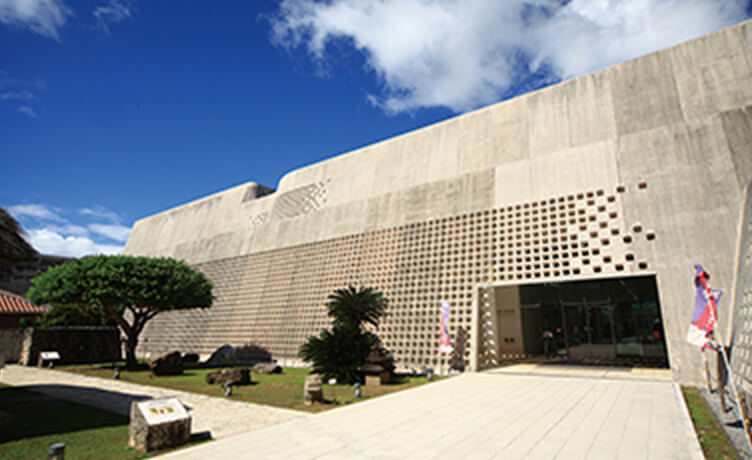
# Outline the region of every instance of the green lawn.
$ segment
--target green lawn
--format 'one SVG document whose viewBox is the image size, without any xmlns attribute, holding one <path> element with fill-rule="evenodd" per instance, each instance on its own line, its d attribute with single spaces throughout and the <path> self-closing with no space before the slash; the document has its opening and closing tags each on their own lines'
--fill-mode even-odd
<svg viewBox="0 0 752 460">
<path fill-rule="evenodd" d="M 310 412 L 318 412 L 355 402 L 352 385 L 324 385 L 324 396 L 328 403 L 309 406 L 303 405 L 303 391 L 305 376 L 310 373 L 310 369 L 284 368 L 283 373 L 268 375 L 252 374 L 252 385 L 236 386 L 230 399 Z M 198 368 L 184 370 L 184 375 L 174 376 L 150 377 L 149 370 L 129 371 L 121 371 L 120 378 L 124 381 L 167 388 L 219 397 L 223 397 L 224 388 L 217 385 L 206 385 L 204 378 L 207 373 L 217 369 Z M 362 387 L 363 400 L 427 383 L 426 377 L 399 377 L 395 383 L 378 387 Z M 62 366 L 57 369 L 93 376 L 113 379 L 112 363 L 107 364 Z"/>
<path fill-rule="evenodd" d="M 148 455 L 127 446 L 129 421 L 128 417 L 88 406 L 72 403 L 20 388 L 0 384 L 0 409 L 14 416 L 11 423 L 0 428 L 0 459 L 5 460 L 45 459 L 52 444 L 62 442 L 66 443 L 65 456 L 69 459 L 140 459 L 165 452 L 153 452 Z"/>
<path fill-rule="evenodd" d="M 720 426 L 696 388 L 692 387 L 682 387 L 682 391 L 695 427 L 704 454 L 707 460 L 737 459 L 735 452 L 729 443 L 728 439 Z"/>
</svg>

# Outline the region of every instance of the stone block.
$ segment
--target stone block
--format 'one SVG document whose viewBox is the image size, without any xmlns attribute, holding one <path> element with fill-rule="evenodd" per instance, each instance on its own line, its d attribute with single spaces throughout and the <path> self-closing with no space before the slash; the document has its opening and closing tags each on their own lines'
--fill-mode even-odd
<svg viewBox="0 0 752 460">
<path fill-rule="evenodd" d="M 191 418 L 187 413 L 183 405 L 175 398 L 165 398 L 132 403 L 131 408 L 128 446 L 147 452 L 182 445 L 190 439 L 191 429 Z"/>
<path fill-rule="evenodd" d="M 251 380 L 250 371 L 248 368 L 226 368 L 206 374 L 205 379 L 206 383 L 212 385 L 224 385 L 229 382 L 233 385 L 245 385 L 250 384 Z"/>
<path fill-rule="evenodd" d="M 275 363 L 257 363 L 252 367 L 252 372 L 258 374 L 282 374 L 282 367 Z"/>
<path fill-rule="evenodd" d="M 149 367 L 154 374 L 158 376 L 169 375 L 179 375 L 183 373 L 181 354 L 180 352 L 176 351 L 162 356 L 150 361 Z"/>
<path fill-rule="evenodd" d="M 385 370 L 377 374 L 371 375 L 365 375 L 365 386 L 379 386 L 387 384 L 390 382 L 391 372 Z"/>
</svg>

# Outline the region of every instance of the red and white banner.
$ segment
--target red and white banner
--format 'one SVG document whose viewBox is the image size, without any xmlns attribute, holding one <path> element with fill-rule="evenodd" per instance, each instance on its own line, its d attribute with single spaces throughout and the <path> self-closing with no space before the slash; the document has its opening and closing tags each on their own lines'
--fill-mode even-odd
<svg viewBox="0 0 752 460">
<path fill-rule="evenodd" d="M 440 301 L 441 311 L 441 320 L 440 343 L 440 352 L 443 354 L 451 353 L 453 349 L 450 339 L 448 328 L 448 324 L 450 308 L 450 303 L 447 301 Z"/>
</svg>

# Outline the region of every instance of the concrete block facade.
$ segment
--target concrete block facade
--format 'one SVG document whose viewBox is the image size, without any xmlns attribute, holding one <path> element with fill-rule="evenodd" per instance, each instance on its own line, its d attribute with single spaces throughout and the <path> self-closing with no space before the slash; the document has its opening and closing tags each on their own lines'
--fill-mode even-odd
<svg viewBox="0 0 752 460">
<path fill-rule="evenodd" d="M 135 224 L 125 250 L 127 254 L 177 257 L 199 267 L 215 282 L 217 300 L 211 310 L 162 313 L 147 326 L 139 352 L 148 354 L 177 349 L 207 354 L 225 343 L 263 347 L 279 360 L 293 360 L 303 340 L 329 324 L 323 306 L 330 291 L 348 284 L 373 286 L 385 292 L 391 304 L 378 332 L 402 368 L 446 367 L 449 357 L 439 354 L 439 300 L 451 301 L 450 333 L 469 331 L 466 364 L 476 369 L 494 365 L 499 358 L 491 321 L 486 321 L 484 294 L 499 287 L 537 282 L 651 274 L 656 277 L 670 362 L 675 379 L 686 383 L 699 382 L 700 353 L 684 341 L 693 308 L 692 265 L 701 262 L 713 276 L 713 286 L 733 292 L 743 210 L 752 169 L 752 22 L 746 22 L 688 42 L 293 171 L 283 176 L 275 192 L 252 182 L 140 220 Z M 736 299 L 730 295 L 720 312 L 722 327 L 730 331 L 731 307 Z"/>
</svg>

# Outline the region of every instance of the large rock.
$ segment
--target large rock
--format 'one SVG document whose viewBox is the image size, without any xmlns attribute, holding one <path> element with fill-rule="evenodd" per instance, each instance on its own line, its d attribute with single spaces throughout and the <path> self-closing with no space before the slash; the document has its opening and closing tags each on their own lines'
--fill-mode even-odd
<svg viewBox="0 0 752 460">
<path fill-rule="evenodd" d="M 317 374 L 311 374 L 306 376 L 304 388 L 304 403 L 309 406 L 315 402 L 323 402 L 323 398 L 322 381 L 321 376 Z"/>
<path fill-rule="evenodd" d="M 235 365 L 237 360 L 236 355 L 234 348 L 230 345 L 223 345 L 214 352 L 210 357 L 206 363 L 207 366 L 212 367 L 216 367 L 231 366 Z"/>
<path fill-rule="evenodd" d="M 229 382 L 233 385 L 245 385 L 250 384 L 251 380 L 250 371 L 248 368 L 227 368 L 205 374 L 205 380 L 207 384 L 215 385 L 224 385 Z"/>
<path fill-rule="evenodd" d="M 191 429 L 191 419 L 180 402 L 174 398 L 152 400 L 132 403 L 131 407 L 128 446 L 147 452 L 182 445 L 190 439 Z"/>
<path fill-rule="evenodd" d="M 149 366 L 154 375 L 160 376 L 167 375 L 179 375 L 183 373 L 182 361 L 180 352 L 176 351 L 162 356 L 150 361 Z"/>
<path fill-rule="evenodd" d="M 265 362 L 261 362 L 263 363 L 258 363 L 253 366 L 252 372 L 258 374 L 282 374 L 282 367 L 275 363 Z"/>
<path fill-rule="evenodd" d="M 195 353 L 194 353 L 183 354 L 182 359 L 183 363 L 197 363 L 199 360 L 199 355 Z"/>
</svg>

